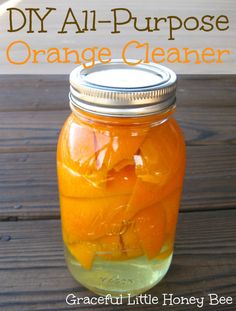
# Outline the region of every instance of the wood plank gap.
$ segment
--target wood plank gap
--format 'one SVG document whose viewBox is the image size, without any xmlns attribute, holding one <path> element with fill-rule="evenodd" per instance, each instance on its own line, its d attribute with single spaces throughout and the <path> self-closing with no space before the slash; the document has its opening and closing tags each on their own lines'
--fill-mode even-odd
<svg viewBox="0 0 236 311">
<path fill-rule="evenodd" d="M 15 148 L 8 147 L 1 149 L 0 147 L 0 154 L 8 154 L 10 153 L 15 154 L 20 153 L 18 154 L 31 153 L 37 153 L 52 152 L 56 152 L 56 145 L 52 146 L 36 147 L 38 146 L 33 147 L 23 146 Z M 218 146 L 236 146 L 236 138 L 235 140 L 225 141 L 214 141 L 210 142 L 208 141 L 205 143 L 200 143 L 192 141 L 187 141 L 186 143 L 186 147 L 199 147 Z"/>
<path fill-rule="evenodd" d="M 38 221 L 58 220 L 60 220 L 60 214 L 58 215 L 54 215 L 46 216 L 48 215 L 42 216 L 32 216 L 25 218 L 21 218 L 17 216 L 13 216 L 5 217 L 0 216 L 0 223 L 4 223 L 6 222 L 13 223 L 11 222 Z M 225 211 L 231 211 L 236 209 L 236 206 L 232 206 L 234 207 L 225 208 L 213 209 L 209 209 L 201 208 L 192 210 L 190 209 L 181 210 L 180 209 L 179 214 L 183 215 L 181 214 L 203 213 L 210 212 L 214 213 L 220 211 L 218 212 Z"/>
</svg>

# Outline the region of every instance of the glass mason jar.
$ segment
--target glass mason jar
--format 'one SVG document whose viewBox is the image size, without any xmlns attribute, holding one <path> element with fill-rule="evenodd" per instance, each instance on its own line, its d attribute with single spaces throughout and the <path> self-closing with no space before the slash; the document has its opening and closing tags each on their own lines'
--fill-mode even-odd
<svg viewBox="0 0 236 311">
<path fill-rule="evenodd" d="M 71 85 L 70 98 L 71 114 L 66 121 L 60 135 L 58 144 L 57 163 L 63 236 L 67 265 L 74 278 L 86 287 L 96 293 L 102 295 L 110 294 L 117 297 L 120 293 L 124 296 L 143 293 L 159 282 L 167 272 L 171 262 L 185 167 L 185 146 L 183 136 L 177 123 L 173 117 L 175 106 L 176 76 L 172 71 L 162 66 L 141 64 L 131 68 L 117 59 L 107 65 L 97 63 L 92 69 L 77 68 L 71 73 L 70 80 Z"/>
</svg>

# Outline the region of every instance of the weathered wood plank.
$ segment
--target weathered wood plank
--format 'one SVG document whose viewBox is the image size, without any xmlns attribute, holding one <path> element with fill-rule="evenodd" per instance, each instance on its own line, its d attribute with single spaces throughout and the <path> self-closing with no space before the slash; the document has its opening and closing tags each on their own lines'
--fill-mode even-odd
<svg viewBox="0 0 236 311">
<path fill-rule="evenodd" d="M 0 76 L 0 111 L 10 111 L 53 110 L 68 109 L 69 76 L 62 76 L 56 75 L 50 76 L 29 76 L 31 75 L 15 76 L 10 75 L 8 76 Z"/>
<path fill-rule="evenodd" d="M 0 152 L 16 152 L 14 151 L 24 152 L 28 150 L 33 151 L 40 151 L 55 150 L 56 148 L 57 138 L 60 130 L 65 120 L 69 113 L 69 111 L 42 111 L 10 112 L 4 112 L 0 113 Z"/>
<path fill-rule="evenodd" d="M 48 310 L 52 311 L 65 310 L 72 307 L 66 306 L 65 299 L 66 295 L 72 292 L 79 297 L 91 296 L 92 294 L 74 281 L 67 270 L 64 263 L 59 220 L 46 220 L 44 221 L 32 221 L 10 222 L 1 223 L 0 230 L 0 302 L 1 310 L 8 311 L 17 311 Z M 216 293 L 220 295 L 235 296 L 236 292 L 236 229 L 235 224 L 236 210 L 224 211 L 185 213 L 180 215 L 177 233 L 176 249 L 174 259 L 170 270 L 166 277 L 160 284 L 149 292 L 154 296 L 161 297 L 162 293 L 171 293 L 175 295 L 188 296 L 193 295 L 197 297 L 205 296 L 209 293 Z M 105 307 L 97 305 L 88 307 L 92 310 L 114 310 L 114 305 Z M 235 305 L 215 306 L 213 310 L 235 310 Z M 124 303 L 122 310 L 143 310 L 143 305 L 127 307 Z M 174 306 L 174 310 L 196 310 L 191 306 L 180 306 Z M 146 305 L 145 310 L 156 310 L 156 306 Z M 77 308 L 84 310 L 89 306 L 81 305 Z M 209 306 L 205 305 L 203 310 L 212 310 Z M 159 310 L 165 310 L 170 308 L 166 307 Z M 120 310 L 120 306 L 115 309 Z"/>
<path fill-rule="evenodd" d="M 26 75 L 26 76 L 0 76 L 0 112 L 12 111 L 55 110 L 68 109 L 69 78 L 67 75 L 63 76 L 59 75 L 35 76 Z M 179 107 L 199 106 L 202 107 L 230 107 L 235 107 L 236 97 L 235 87 L 236 83 L 236 75 L 225 76 L 205 75 L 198 76 L 196 75 L 181 75 L 178 80 L 177 97 Z"/>
<path fill-rule="evenodd" d="M 69 113 L 67 101 L 68 86 L 67 77 L 63 76 L 35 77 L 30 76 L 14 77 L 0 76 L 0 152 L 12 152 L 45 151 L 55 150 L 59 131 L 65 119 Z M 185 77 L 184 76 L 180 79 L 178 91 L 178 107 L 176 116 L 182 127 L 186 137 L 187 145 L 221 144 L 235 143 L 236 123 L 236 94 L 235 90 L 236 80 L 236 76 L 216 77 L 193 76 Z"/>
<path fill-rule="evenodd" d="M 35 152 L 33 153 L 22 153 L 0 154 L 0 219 L 16 219 L 58 218 L 59 214 L 57 184 L 56 173 L 56 157 L 55 152 Z M 233 145 L 229 146 L 189 146 L 187 149 L 187 168 L 182 206 L 182 211 L 188 211 L 214 209 L 221 209 L 236 208 L 236 194 L 235 190 L 236 180 L 236 146 Z"/>
<path fill-rule="evenodd" d="M 64 121 L 69 113 L 68 109 L 59 111 L 45 111 L 3 112 L 0 113 L 0 152 L 18 152 L 41 151 L 51 151 L 56 149 L 58 135 Z M 197 107 L 180 107 L 177 112 L 176 117 L 182 127 L 188 145 L 226 144 L 235 144 L 236 122 L 236 106 L 225 109 L 224 107 L 211 108 Z"/>
<path fill-rule="evenodd" d="M 235 107 L 236 99 L 236 75 L 227 76 L 223 75 L 209 75 L 194 75 L 190 76 L 188 75 L 178 76 L 177 99 L 177 107 L 204 107 L 231 107 Z"/>
</svg>

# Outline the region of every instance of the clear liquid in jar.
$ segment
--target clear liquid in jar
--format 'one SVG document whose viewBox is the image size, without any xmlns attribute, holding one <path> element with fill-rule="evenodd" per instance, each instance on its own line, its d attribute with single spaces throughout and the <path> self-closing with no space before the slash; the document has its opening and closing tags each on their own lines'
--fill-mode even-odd
<svg viewBox="0 0 236 311">
<path fill-rule="evenodd" d="M 156 259 L 148 260 L 146 256 L 137 257 L 132 259 L 120 261 L 111 261 L 105 260 L 97 256 L 93 263 L 91 270 L 85 270 L 69 251 L 65 245 L 65 256 L 68 267 L 73 277 L 84 286 L 97 294 L 102 296 L 110 294 L 114 297 L 119 297 L 121 294 L 124 298 L 129 295 L 134 296 L 145 292 L 160 282 L 167 272 L 171 263 L 173 253 L 171 251 L 170 255 L 161 259 Z"/>
</svg>

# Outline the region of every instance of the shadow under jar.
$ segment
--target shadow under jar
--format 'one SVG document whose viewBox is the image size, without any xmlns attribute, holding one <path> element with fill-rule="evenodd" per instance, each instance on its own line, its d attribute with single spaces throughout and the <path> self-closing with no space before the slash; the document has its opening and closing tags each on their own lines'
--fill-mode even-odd
<svg viewBox="0 0 236 311">
<path fill-rule="evenodd" d="M 70 80 L 71 85 L 70 98 L 71 114 L 66 121 L 60 134 L 57 155 L 57 164 L 63 236 L 67 265 L 74 278 L 87 288 L 100 295 L 125 296 L 143 293 L 159 282 L 167 272 L 171 262 L 185 167 L 185 146 L 183 136 L 177 123 L 173 117 L 175 106 L 176 76 L 172 71 L 162 66 L 142 64 L 130 68 L 117 59 L 106 65 L 98 63 L 91 69 L 77 68 L 71 73 Z"/>
</svg>

